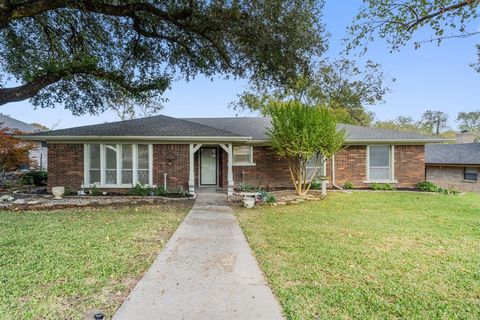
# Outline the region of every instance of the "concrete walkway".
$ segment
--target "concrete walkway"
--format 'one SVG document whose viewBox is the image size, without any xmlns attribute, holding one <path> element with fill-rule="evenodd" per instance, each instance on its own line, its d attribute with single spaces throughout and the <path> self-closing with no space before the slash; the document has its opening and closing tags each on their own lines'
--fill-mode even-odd
<svg viewBox="0 0 480 320">
<path fill-rule="evenodd" d="M 210 193 L 200 193 L 191 211 L 179 227 L 143 278 L 139 282 L 114 316 L 114 320 L 179 319 L 282 319 L 281 309 L 266 282 L 242 232 L 226 201 L 226 195 Z"/>
</svg>

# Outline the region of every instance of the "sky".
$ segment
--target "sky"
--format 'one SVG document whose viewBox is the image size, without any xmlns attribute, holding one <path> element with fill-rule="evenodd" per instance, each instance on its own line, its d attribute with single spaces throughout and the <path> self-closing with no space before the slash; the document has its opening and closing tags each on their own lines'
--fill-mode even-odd
<svg viewBox="0 0 480 320">
<path fill-rule="evenodd" d="M 370 45 L 366 56 L 361 58 L 351 57 L 358 60 L 370 59 L 381 64 L 385 74 L 397 80 L 389 85 L 391 92 L 385 98 L 385 103 L 367 107 L 376 114 L 376 120 L 392 119 L 400 115 L 409 115 L 418 120 L 424 111 L 429 109 L 445 111 L 450 115 L 449 126 L 454 129 L 458 126 L 455 120 L 458 112 L 480 110 L 479 94 L 480 84 L 480 76 L 469 64 L 477 60 L 475 45 L 480 42 L 480 36 L 470 38 L 445 40 L 440 47 L 435 44 L 424 44 L 421 49 L 415 50 L 412 44 L 405 46 L 398 52 L 391 53 L 386 44 L 379 39 Z M 161 113 L 172 117 L 222 117 L 250 115 L 244 112 L 239 113 L 228 106 L 238 95 L 246 89 L 248 82 L 242 79 L 237 80 L 218 78 L 211 80 L 198 76 L 195 80 L 188 82 L 183 81 L 173 83 L 171 89 L 166 95 L 168 101 Z M 106 112 L 97 116 L 86 115 L 79 117 L 74 116 L 68 111 L 59 106 L 52 108 L 35 110 L 28 101 L 4 105 L 0 108 L 1 112 L 28 123 L 37 122 L 49 127 L 62 128 L 106 122 L 119 120 L 113 112 Z M 324 21 L 326 28 L 331 34 L 330 48 L 328 52 L 328 57 L 335 58 L 343 48 L 342 39 L 347 36 L 346 27 L 351 23 L 361 4 L 360 0 L 328 0 L 324 9 Z M 418 40 L 427 40 L 429 35 L 425 32 L 417 35 Z M 479 24 L 471 26 L 479 31 Z"/>
</svg>

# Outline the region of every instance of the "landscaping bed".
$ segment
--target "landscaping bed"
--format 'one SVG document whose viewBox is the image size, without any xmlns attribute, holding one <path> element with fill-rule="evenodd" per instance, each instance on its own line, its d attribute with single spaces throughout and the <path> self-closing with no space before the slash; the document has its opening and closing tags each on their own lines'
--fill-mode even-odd
<svg viewBox="0 0 480 320">
<path fill-rule="evenodd" d="M 280 302 L 288 319 L 480 319 L 480 268 L 480 194 L 466 194 L 462 196 L 436 193 L 382 191 L 355 192 L 341 192 L 330 192 L 324 201 L 303 203 L 293 206 L 258 206 L 254 209 L 235 208 L 236 214 L 261 267 Z"/>
<path fill-rule="evenodd" d="M 192 202 L 175 201 L 168 204 L 117 208 L 99 208 L 14 212 L 0 210 L 0 319 L 93 319 L 93 314 L 100 311 L 110 318 L 151 264 L 190 209 Z"/>
</svg>

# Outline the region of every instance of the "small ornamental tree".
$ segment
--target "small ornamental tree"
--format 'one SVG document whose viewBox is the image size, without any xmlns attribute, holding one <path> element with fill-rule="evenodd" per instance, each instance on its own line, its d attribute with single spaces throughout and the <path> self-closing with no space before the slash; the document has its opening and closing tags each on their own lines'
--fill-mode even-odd
<svg viewBox="0 0 480 320">
<path fill-rule="evenodd" d="M 0 169 L 2 172 L 2 177 L 4 177 L 5 171 L 15 170 L 19 168 L 21 165 L 29 163 L 29 152 L 34 146 L 30 143 L 23 142 L 13 137 L 15 135 L 21 134 L 23 133 L 17 130 L 12 130 L 8 128 L 4 128 L 0 130 Z"/>
<path fill-rule="evenodd" d="M 330 158 L 342 148 L 345 138 L 345 132 L 342 130 L 337 130 L 337 122 L 335 117 L 326 107 L 308 106 L 295 100 L 287 102 L 271 102 L 267 108 L 267 113 L 271 117 L 272 127 L 267 132 L 271 139 L 272 147 L 279 156 L 287 160 L 292 182 L 298 195 L 302 196 L 307 194 L 310 188 L 312 182 L 317 175 L 319 169 L 326 160 Z M 319 153 L 323 157 L 317 157 L 317 162 L 313 171 L 309 173 L 307 170 L 307 164 L 312 157 Z"/>
</svg>

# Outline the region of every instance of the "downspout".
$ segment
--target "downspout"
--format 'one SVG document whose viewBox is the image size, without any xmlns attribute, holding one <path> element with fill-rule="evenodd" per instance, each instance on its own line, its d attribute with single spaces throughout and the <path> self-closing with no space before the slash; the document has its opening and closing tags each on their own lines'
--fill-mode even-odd
<svg viewBox="0 0 480 320">
<path fill-rule="evenodd" d="M 331 170 L 332 182 L 332 186 L 340 190 L 343 190 L 343 188 L 342 188 L 337 185 L 336 185 L 335 168 L 335 155 L 333 155 L 331 159 Z"/>
</svg>

